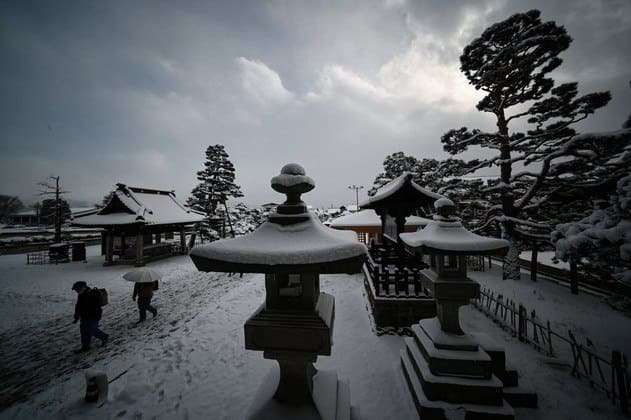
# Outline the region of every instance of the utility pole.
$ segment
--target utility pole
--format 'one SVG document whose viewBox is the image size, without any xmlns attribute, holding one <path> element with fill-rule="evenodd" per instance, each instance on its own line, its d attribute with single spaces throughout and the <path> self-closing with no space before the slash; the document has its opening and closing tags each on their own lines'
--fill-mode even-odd
<svg viewBox="0 0 631 420">
<path fill-rule="evenodd" d="M 54 185 L 48 182 L 40 182 L 37 184 L 45 189 L 38 195 L 46 195 L 55 194 L 55 231 L 54 242 L 57 243 L 61 242 L 61 232 L 62 218 L 60 200 L 60 196 L 63 194 L 68 193 L 68 191 L 62 191 L 60 184 L 60 176 L 51 176 L 48 178 L 55 181 Z"/>
<path fill-rule="evenodd" d="M 354 184 L 350 186 L 347 188 L 355 191 L 356 199 L 356 211 L 359 211 L 358 196 L 359 190 L 363 189 L 365 187 L 361 185 L 358 185 L 360 186 Z"/>
</svg>

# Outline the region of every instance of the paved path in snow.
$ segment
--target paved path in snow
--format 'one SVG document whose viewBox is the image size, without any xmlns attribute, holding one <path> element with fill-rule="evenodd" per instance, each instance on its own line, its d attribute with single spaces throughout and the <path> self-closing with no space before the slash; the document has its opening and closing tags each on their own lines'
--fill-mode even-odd
<svg viewBox="0 0 631 420">
<path fill-rule="evenodd" d="M 90 352 L 76 355 L 71 351 L 80 346 L 79 324 L 72 324 L 72 314 L 57 316 L 47 321 L 32 325 L 24 325 L 0 332 L 0 412 L 17 401 L 24 400 L 44 389 L 53 380 L 65 380 L 79 369 L 88 368 L 99 360 L 114 358 L 122 353 L 135 351 L 140 346 L 163 339 L 179 329 L 187 330 L 189 322 L 197 316 L 206 306 L 207 302 L 215 300 L 241 280 L 238 275 L 232 277 L 198 272 L 192 264 L 171 264 L 162 272 L 166 275 L 154 297 L 154 305 L 158 310 L 158 318 L 152 319 L 150 314 L 145 323 L 133 326 L 138 317 L 136 303 L 128 296 L 115 298 L 105 307 L 101 327 L 111 337 L 106 348 L 98 348 L 95 342 Z"/>
</svg>

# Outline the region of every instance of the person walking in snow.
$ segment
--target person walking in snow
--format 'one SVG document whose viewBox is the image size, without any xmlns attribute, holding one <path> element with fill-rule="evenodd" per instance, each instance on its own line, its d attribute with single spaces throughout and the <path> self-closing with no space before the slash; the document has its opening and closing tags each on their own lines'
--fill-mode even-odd
<svg viewBox="0 0 631 420">
<path fill-rule="evenodd" d="M 99 291 L 91 288 L 87 286 L 86 282 L 82 281 L 78 281 L 73 284 L 72 288 L 78 295 L 75 307 L 74 319 L 74 323 L 80 321 L 81 347 L 73 352 L 80 353 L 89 350 L 92 336 L 101 340 L 101 346 L 104 346 L 108 340 L 108 335 L 99 329 L 99 323 L 102 315 L 101 302 L 101 297 Z"/>
<path fill-rule="evenodd" d="M 137 303 L 140 317 L 137 324 L 142 322 L 146 320 L 146 311 L 151 312 L 154 318 L 157 316 L 157 309 L 151 305 L 151 301 L 153 296 L 154 288 L 158 289 L 157 288 L 157 281 L 153 282 L 147 283 L 135 283 L 133 293 L 132 299 L 134 300 L 138 299 Z"/>
</svg>

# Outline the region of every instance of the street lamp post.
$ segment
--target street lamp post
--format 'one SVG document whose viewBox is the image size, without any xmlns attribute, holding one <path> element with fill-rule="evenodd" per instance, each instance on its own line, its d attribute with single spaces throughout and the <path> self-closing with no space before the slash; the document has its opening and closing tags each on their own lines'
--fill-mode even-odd
<svg viewBox="0 0 631 420">
<path fill-rule="evenodd" d="M 348 185 L 348 189 L 354 190 L 356 195 L 356 211 L 359 211 L 358 198 L 358 191 L 364 188 L 364 186 L 360 185 L 359 186 L 354 184 L 349 186 Z"/>
</svg>

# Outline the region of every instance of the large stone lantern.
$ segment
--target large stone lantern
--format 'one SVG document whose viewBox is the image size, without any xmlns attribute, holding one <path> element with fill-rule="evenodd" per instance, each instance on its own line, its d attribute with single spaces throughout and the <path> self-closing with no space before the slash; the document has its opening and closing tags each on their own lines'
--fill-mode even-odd
<svg viewBox="0 0 631 420">
<path fill-rule="evenodd" d="M 354 232 L 333 230 L 322 225 L 301 200 L 301 194 L 311 191 L 316 185 L 299 164 L 288 164 L 283 167 L 280 174 L 272 178 L 271 185 L 274 190 L 287 196 L 286 201 L 253 233 L 232 239 L 221 240 L 193 249 L 190 255 L 197 268 L 202 271 L 265 273 L 266 301 L 245 323 L 245 349 L 263 351 L 264 358 L 276 360 L 280 368 L 280 380 L 274 396 L 277 402 L 298 405 L 313 404 L 313 390 L 316 371 L 313 365 L 319 355 L 331 355 L 334 312 L 334 297 L 320 291 L 319 274 L 360 273 L 367 250 L 357 239 Z M 340 411 L 350 411 L 350 396 L 347 383 L 337 391 L 333 390 L 333 398 L 346 400 L 333 402 L 333 417 L 328 402 L 323 409 L 315 403 L 321 418 L 346 418 Z"/>
<path fill-rule="evenodd" d="M 436 301 L 437 317 L 429 319 L 424 319 L 412 327 L 413 337 L 406 338 L 406 345 L 401 354 L 401 361 L 404 373 L 421 418 L 444 419 L 447 411 L 460 410 L 465 412 L 466 418 L 509 419 L 515 418 L 512 406 L 536 405 L 536 396 L 517 388 L 517 372 L 506 369 L 504 350 L 485 335 L 464 332 L 460 324 L 459 309 L 479 295 L 479 284 L 467 278 L 467 256 L 480 255 L 503 255 L 509 247 L 506 240 L 480 236 L 465 229 L 459 219 L 454 216 L 455 206 L 448 198 L 441 198 L 435 202 L 436 214 L 433 221 L 420 231 L 400 234 L 400 238 L 406 247 L 417 254 L 430 256 L 430 268 L 423 271 L 423 275 L 429 280 L 432 293 Z"/>
</svg>

